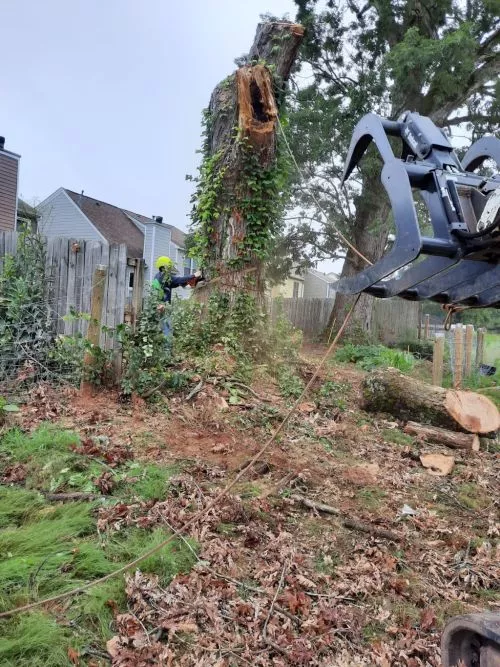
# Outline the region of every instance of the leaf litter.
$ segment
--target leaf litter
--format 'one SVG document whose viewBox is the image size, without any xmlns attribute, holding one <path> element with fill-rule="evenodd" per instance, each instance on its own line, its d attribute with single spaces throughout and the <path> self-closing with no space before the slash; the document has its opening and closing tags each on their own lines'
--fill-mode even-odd
<svg viewBox="0 0 500 667">
<path fill-rule="evenodd" d="M 262 475 L 248 475 L 255 487 L 240 485 L 182 536 L 196 553 L 197 564 L 165 585 L 160 573 L 146 574 L 139 569 L 126 576 L 127 612 L 115 609 L 114 635 L 106 647 L 114 667 L 157 665 L 277 665 L 433 667 L 440 664 L 439 641 L 444 620 L 459 613 L 499 608 L 498 583 L 500 576 L 499 518 L 494 493 L 498 455 L 484 451 L 473 457 L 458 451 L 453 472 L 446 480 L 431 477 L 420 466 L 418 447 L 391 444 L 380 435 L 385 425 L 359 411 L 356 395 L 343 411 L 328 416 L 311 401 L 272 452 Z M 132 456 L 169 463 L 185 454 L 192 462 L 184 466 L 184 472 L 169 479 L 168 494 L 160 500 L 137 500 L 98 507 L 98 531 L 118 535 L 128 527 L 178 529 L 194 514 L 205 508 L 235 471 L 257 450 L 267 427 L 268 408 L 232 405 L 220 412 L 220 402 L 186 407 L 173 398 L 167 414 L 155 410 L 144 416 L 145 407 L 118 408 L 113 396 L 102 394 L 87 406 L 68 398 L 64 408 L 48 407 L 57 419 L 79 427 L 85 435 L 79 452 L 115 467 Z M 338 508 L 341 512 L 401 533 L 403 540 L 398 544 L 344 529 L 336 518 L 306 510 L 288 497 L 291 489 Z M 459 504 L 464 485 L 479 488 L 491 496 L 491 503 L 479 513 Z M 357 381 L 362 375 L 349 369 L 347 378 L 335 367 L 327 379 Z M 104 495 L 112 490 L 113 476 L 111 472 L 100 475 L 98 485 Z M 284 490 L 266 495 L 284 475 L 288 482 Z M 404 505 L 418 508 L 417 514 L 400 512 Z"/>
</svg>

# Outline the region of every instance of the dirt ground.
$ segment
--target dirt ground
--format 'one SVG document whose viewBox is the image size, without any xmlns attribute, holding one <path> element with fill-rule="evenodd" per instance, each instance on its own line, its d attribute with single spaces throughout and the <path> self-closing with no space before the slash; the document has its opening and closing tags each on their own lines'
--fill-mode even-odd
<svg viewBox="0 0 500 667">
<path fill-rule="evenodd" d="M 492 442 L 491 450 L 474 453 L 421 443 L 402 432 L 402 426 L 388 416 L 368 414 L 360 408 L 363 373 L 354 367 L 329 364 L 287 428 L 263 458 L 217 507 L 187 531 L 199 545 L 198 566 L 162 590 L 155 578 L 132 571 L 125 581 L 129 602 L 129 612 L 116 615 L 116 635 L 107 646 L 114 665 L 325 665 L 436 666 L 440 664 L 440 634 L 446 620 L 454 615 L 488 609 L 500 611 L 499 453 Z M 152 505 L 129 505 L 119 516 L 103 515 L 101 529 L 109 525 L 167 525 L 175 530 L 210 501 L 258 451 L 287 410 L 287 404 L 268 378 L 252 385 L 255 394 L 243 390 L 241 404 L 229 405 L 227 391 L 217 384 L 205 384 L 192 400 L 186 401 L 187 390 L 151 407 L 139 400 L 123 405 L 114 392 L 101 392 L 86 400 L 69 391 L 63 396 L 41 388 L 23 411 L 23 419 L 31 428 L 48 418 L 84 435 L 106 435 L 110 442 L 131 447 L 137 459 L 181 465 L 183 470 L 163 502 Z M 420 454 L 431 452 L 455 457 L 453 472 L 444 478 L 431 474 L 420 464 Z M 304 379 L 308 378 L 324 350 L 311 346 L 304 349 Z M 336 515 L 305 507 L 300 498 L 334 507 Z M 319 390 L 327 382 L 335 399 L 332 404 Z"/>
</svg>

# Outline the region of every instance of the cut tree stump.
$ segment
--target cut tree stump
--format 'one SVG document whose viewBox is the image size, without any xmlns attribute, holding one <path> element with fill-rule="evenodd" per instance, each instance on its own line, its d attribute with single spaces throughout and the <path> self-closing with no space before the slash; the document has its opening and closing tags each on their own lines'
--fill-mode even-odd
<svg viewBox="0 0 500 667">
<path fill-rule="evenodd" d="M 364 379 L 363 386 L 364 408 L 369 411 L 387 413 L 405 421 L 414 421 L 424 424 L 428 424 L 456 431 L 466 431 L 476 433 L 490 433 L 500 429 L 500 414 L 494 403 L 484 396 L 473 392 L 449 390 L 428 384 L 404 375 L 395 369 L 384 369 L 370 374 Z"/>
<path fill-rule="evenodd" d="M 426 426 L 410 421 L 405 425 L 404 432 L 426 441 L 441 444 L 454 449 L 464 449 L 474 451 L 479 451 L 480 447 L 480 442 L 478 434 L 454 432 L 442 428 L 431 426 Z"/>
</svg>

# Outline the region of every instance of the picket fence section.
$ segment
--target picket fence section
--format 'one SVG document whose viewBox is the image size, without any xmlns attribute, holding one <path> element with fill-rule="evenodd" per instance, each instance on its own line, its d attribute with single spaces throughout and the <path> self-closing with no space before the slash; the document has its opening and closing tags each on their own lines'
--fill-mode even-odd
<svg viewBox="0 0 500 667">
<path fill-rule="evenodd" d="M 98 242 L 57 237 L 47 239 L 46 273 L 49 291 L 48 300 L 54 324 L 54 331 L 58 334 L 72 335 L 79 332 L 85 335 L 88 327 L 86 319 L 66 317 L 73 310 L 80 313 L 90 313 L 91 290 L 94 271 L 98 265 L 106 265 L 107 271 L 103 308 L 102 325 L 106 328 L 113 329 L 124 321 L 125 307 L 128 290 L 128 278 L 129 272 L 126 245 L 109 245 Z M 17 232 L 2 232 L 0 236 L 0 271 L 5 257 L 16 254 L 18 236 Z M 101 333 L 101 346 L 111 350 L 116 344 L 114 337 Z M 30 266 L 25 268 L 29 276 Z"/>
</svg>

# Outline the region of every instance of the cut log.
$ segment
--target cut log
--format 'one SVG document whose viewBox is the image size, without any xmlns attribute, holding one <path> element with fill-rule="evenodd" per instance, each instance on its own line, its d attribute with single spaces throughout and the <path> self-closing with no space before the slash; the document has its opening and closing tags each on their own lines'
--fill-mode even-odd
<svg viewBox="0 0 500 667">
<path fill-rule="evenodd" d="M 479 451 L 480 447 L 480 442 L 477 434 L 467 433 L 453 432 L 442 428 L 430 426 L 426 426 L 410 421 L 405 425 L 404 432 L 426 441 L 444 445 L 454 449 L 464 449 L 474 451 Z"/>
<path fill-rule="evenodd" d="M 449 390 L 428 384 L 404 375 L 395 369 L 385 369 L 369 374 L 363 383 L 364 408 L 369 411 L 387 413 L 405 421 L 416 421 L 423 424 L 428 424 L 456 431 L 467 431 L 477 433 L 488 433 L 496 431 L 500 428 L 500 414 L 494 403 L 484 396 L 471 392 Z"/>
</svg>

